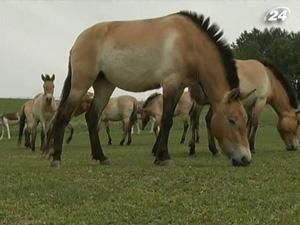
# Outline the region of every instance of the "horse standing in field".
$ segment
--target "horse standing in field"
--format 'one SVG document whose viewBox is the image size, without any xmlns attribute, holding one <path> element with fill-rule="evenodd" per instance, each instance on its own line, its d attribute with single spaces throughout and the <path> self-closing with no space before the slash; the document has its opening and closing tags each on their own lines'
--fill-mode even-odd
<svg viewBox="0 0 300 225">
<path fill-rule="evenodd" d="M 0 124 L 2 128 L 1 127 L 2 132 L 1 135 L 0 140 L 2 140 L 4 136 L 4 128 L 6 128 L 7 132 L 8 139 L 11 139 L 11 137 L 9 125 L 13 125 L 18 124 L 20 119 L 19 112 L 15 112 L 11 113 L 7 113 L 0 115 Z"/>
<path fill-rule="evenodd" d="M 34 100 L 38 95 L 33 99 L 29 100 L 24 103 L 21 108 L 20 115 L 19 133 L 18 144 L 20 145 L 22 140 L 23 132 L 25 137 L 25 142 L 24 144 L 26 148 L 29 148 L 33 151 L 35 151 L 35 143 L 32 143 L 36 141 L 32 139 L 32 134 L 35 134 L 37 131 L 37 127 L 40 121 L 36 119 L 36 118 L 33 113 Z M 67 128 L 70 130 L 70 136 L 68 137 L 66 142 L 69 143 L 72 139 L 73 134 L 74 130 L 71 124 L 68 124 Z M 41 142 L 43 142 L 44 137 L 44 133 L 42 128 L 41 135 Z M 59 101 L 55 100 L 55 104 L 56 110 L 59 103 Z M 41 144 L 41 148 L 42 150 L 42 146 Z"/>
<path fill-rule="evenodd" d="M 41 136 L 41 146 L 42 154 L 47 154 L 47 151 L 46 146 L 44 140 L 45 134 L 48 140 L 48 133 L 52 120 L 57 109 L 56 103 L 55 99 L 53 95 L 54 91 L 54 81 L 55 77 L 54 73 L 51 77 L 47 74 L 44 76 L 42 73 L 41 78 L 43 81 L 43 85 L 44 93 L 40 94 L 39 94 L 33 99 L 32 112 L 34 120 L 33 124 L 31 145 L 32 151 L 35 151 L 35 142 L 37 133 L 37 129 L 36 129 L 39 122 L 40 122 L 42 127 Z"/>
<path fill-rule="evenodd" d="M 250 119 L 249 122 L 249 130 L 248 135 L 251 151 L 255 153 L 255 139 L 259 118 L 267 104 L 271 105 L 278 117 L 277 129 L 286 146 L 286 150 L 297 150 L 299 143 L 297 135 L 297 131 L 299 127 L 300 121 L 297 100 L 292 88 L 290 87 L 289 83 L 281 72 L 272 64 L 264 61 L 252 60 L 236 60 L 236 62 L 240 84 L 241 96 L 245 95 L 253 90 L 256 90 L 242 101 Z M 214 155 L 218 152 L 214 141 L 214 137 L 211 131 L 211 110 L 209 110 L 206 117 L 207 128 L 208 130 L 209 149 Z M 199 89 L 190 90 L 195 97 L 200 93 Z M 198 101 L 207 98 L 202 96 L 198 97 Z"/>
<path fill-rule="evenodd" d="M 126 137 L 128 137 L 127 144 L 128 145 L 130 145 L 132 140 L 131 133 L 133 127 L 136 122 L 137 124 L 137 109 L 138 111 L 137 99 L 131 96 L 125 95 L 122 96 L 110 98 L 109 102 L 108 103 L 104 109 L 101 116 L 101 121 L 103 121 L 105 125 L 106 131 L 108 138 L 108 144 L 111 145 L 112 143 L 112 139 L 110 134 L 109 121 L 122 121 L 123 135 L 119 145 L 123 145 L 125 141 Z"/>
<path fill-rule="evenodd" d="M 161 128 L 153 148 L 155 155 L 155 164 L 162 165 L 169 165 L 173 163 L 169 156 L 168 147 L 169 132 L 173 122 L 173 113 L 180 97 L 187 86 L 200 82 L 205 90 L 213 109 L 212 126 L 212 132 L 216 136 L 223 151 L 232 161 L 232 165 L 248 166 L 251 159 L 246 127 L 247 115 L 240 101 L 239 82 L 236 71 L 235 63 L 229 46 L 221 38 L 223 34 L 216 25 L 210 24 L 209 19 L 190 12 L 181 12 L 154 19 L 132 21 L 99 23 L 83 31 L 76 40 L 70 52 L 69 63 L 69 71 L 62 92 L 62 96 L 51 133 L 54 139 L 54 148 L 52 166 L 59 167 L 61 163 L 62 143 L 65 129 L 82 98 L 92 85 L 95 95 L 92 104 L 85 116 L 87 122 L 93 159 L 99 160 L 101 164 L 111 164 L 103 152 L 98 135 L 97 123 L 112 93 L 116 87 L 129 91 L 140 92 L 163 87 L 163 111 Z"/>
<path fill-rule="evenodd" d="M 154 118 L 155 122 L 155 127 L 161 127 L 162 120 L 163 102 L 163 97 L 162 95 L 158 93 L 153 93 L 155 94 L 150 95 L 147 99 L 143 105 L 141 115 L 142 125 L 142 129 L 144 129 L 151 117 Z M 189 126 L 190 113 L 193 106 L 193 101 L 190 96 L 189 92 L 184 92 L 180 98 L 177 104 L 173 115 L 174 117 L 179 116 L 184 125 L 184 128 L 182 136 L 179 144 L 183 144 L 185 140 L 187 131 Z M 157 133 L 157 129 L 154 130 L 156 136 L 158 135 Z"/>
</svg>

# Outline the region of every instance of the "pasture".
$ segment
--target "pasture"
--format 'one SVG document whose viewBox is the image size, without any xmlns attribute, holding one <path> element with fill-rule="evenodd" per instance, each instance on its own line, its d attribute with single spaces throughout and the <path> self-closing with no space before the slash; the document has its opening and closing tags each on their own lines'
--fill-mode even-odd
<svg viewBox="0 0 300 225">
<path fill-rule="evenodd" d="M 49 168 L 50 161 L 41 158 L 39 151 L 32 153 L 23 147 L 17 147 L 17 127 L 11 127 L 13 139 L 9 140 L 5 137 L 0 143 L 0 224 L 76 224 L 80 225 L 89 224 L 112 224 L 116 225 L 127 224 L 151 224 L 155 225 L 178 224 L 217 224 L 228 225 L 236 224 L 251 225 L 300 224 L 300 151 L 288 152 L 284 149 L 284 145 L 276 129 L 276 115 L 268 108 L 262 116 L 257 135 L 257 152 L 253 157 L 253 162 L 249 167 L 241 168 L 232 167 L 230 162 L 222 155 L 213 158 L 208 151 L 203 112 L 201 116 L 201 139 L 196 148 L 197 156 L 193 158 L 188 157 L 188 149 L 187 144 L 181 145 L 179 143 L 182 132 L 182 124 L 175 120 L 170 136 L 170 153 L 177 166 L 173 167 L 157 167 L 152 164 L 154 159 L 150 153 L 154 139 L 154 135 L 145 130 L 139 135 L 134 134 L 132 145 L 122 147 L 118 146 L 121 136 L 121 126 L 117 123 L 111 125 L 111 132 L 113 140 L 113 145 L 108 147 L 106 133 L 101 129 L 101 139 L 105 152 L 112 162 L 112 166 L 102 166 L 91 160 L 88 134 L 83 116 L 71 121 L 75 129 L 75 133 L 72 142 L 68 145 L 64 145 L 63 159 L 63 166 L 59 169 Z M 19 109 L 23 100 L 1 99 L 0 104 L 0 112 L 14 111 Z"/>
</svg>

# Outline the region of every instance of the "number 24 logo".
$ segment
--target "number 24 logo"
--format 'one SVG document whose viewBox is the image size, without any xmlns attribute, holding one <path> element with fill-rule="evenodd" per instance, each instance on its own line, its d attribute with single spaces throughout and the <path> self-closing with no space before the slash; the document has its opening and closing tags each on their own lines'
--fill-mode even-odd
<svg viewBox="0 0 300 225">
<path fill-rule="evenodd" d="M 290 9 L 287 7 L 275 7 L 277 8 L 270 9 L 267 13 L 265 17 L 265 21 L 270 23 L 273 22 L 282 22 L 286 20 L 290 13 Z"/>
</svg>

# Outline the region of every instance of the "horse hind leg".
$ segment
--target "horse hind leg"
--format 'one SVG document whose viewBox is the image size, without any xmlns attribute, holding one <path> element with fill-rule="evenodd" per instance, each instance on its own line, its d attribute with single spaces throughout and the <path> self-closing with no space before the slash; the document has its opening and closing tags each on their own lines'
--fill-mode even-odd
<svg viewBox="0 0 300 225">
<path fill-rule="evenodd" d="M 89 137 L 91 146 L 92 154 L 93 159 L 98 160 L 99 160 L 101 164 L 110 164 L 110 162 L 106 156 L 104 154 L 101 145 L 98 133 L 98 122 L 103 110 L 107 104 L 111 95 L 115 88 L 114 84 L 113 86 L 109 81 L 106 80 L 103 73 L 102 75 L 99 75 L 93 85 L 94 91 L 95 93 L 93 101 L 90 107 L 88 112 L 85 115 L 89 133 Z"/>
<path fill-rule="evenodd" d="M 188 120 L 184 120 L 183 122 L 184 124 L 184 128 L 180 143 L 181 144 L 183 144 L 185 140 L 187 131 L 189 126 L 188 122 L 186 121 Z"/>
<path fill-rule="evenodd" d="M 112 139 L 110 134 L 110 130 L 109 123 L 108 121 L 105 121 L 105 127 L 108 138 L 108 145 L 112 145 Z"/>
</svg>

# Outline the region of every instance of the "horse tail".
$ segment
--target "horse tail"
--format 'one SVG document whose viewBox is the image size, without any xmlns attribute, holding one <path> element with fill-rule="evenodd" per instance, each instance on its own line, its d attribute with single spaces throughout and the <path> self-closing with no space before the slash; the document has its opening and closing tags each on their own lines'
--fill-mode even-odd
<svg viewBox="0 0 300 225">
<path fill-rule="evenodd" d="M 129 123 L 129 128 L 132 129 L 133 125 L 137 122 L 138 118 L 138 109 L 137 102 L 134 102 L 133 104 L 133 108 L 132 112 L 130 116 Z"/>
<path fill-rule="evenodd" d="M 19 128 L 18 144 L 19 145 L 21 144 L 23 132 L 24 130 L 26 118 L 25 111 L 24 112 L 25 108 L 25 105 L 23 105 L 21 109 L 20 115 Z"/>
<path fill-rule="evenodd" d="M 66 79 L 65 79 L 61 95 L 61 99 L 60 103 L 58 107 L 58 112 L 60 108 L 65 104 L 67 99 L 69 96 L 71 88 L 72 69 L 71 64 L 71 51 L 70 51 L 68 67 L 68 73 Z"/>
</svg>

